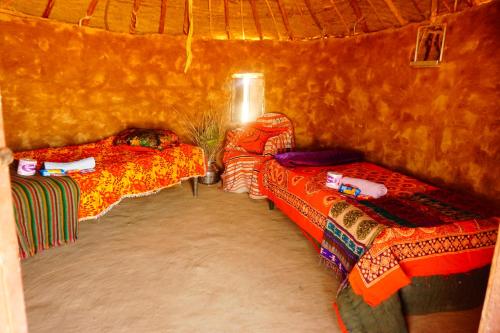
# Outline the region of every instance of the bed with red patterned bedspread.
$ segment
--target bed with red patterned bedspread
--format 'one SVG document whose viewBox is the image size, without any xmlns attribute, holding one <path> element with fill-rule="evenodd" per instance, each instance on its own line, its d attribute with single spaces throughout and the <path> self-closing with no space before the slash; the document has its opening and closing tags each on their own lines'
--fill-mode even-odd
<svg viewBox="0 0 500 333">
<path fill-rule="evenodd" d="M 94 219 L 100 217 L 125 197 L 143 196 L 180 183 L 181 180 L 204 175 L 206 170 L 204 153 L 200 147 L 184 144 L 162 150 L 149 149 L 140 151 L 127 149 L 123 146 L 117 146 L 113 144 L 115 137 L 113 136 L 97 142 L 79 145 L 33 150 L 15 153 L 15 159 L 28 158 L 38 160 L 38 169 L 44 161 L 59 162 L 68 162 L 90 157 L 94 157 L 96 162 L 95 172 L 82 174 L 76 173 L 71 175 L 80 188 L 81 195 L 78 216 L 80 220 Z"/>
<path fill-rule="evenodd" d="M 465 273 L 488 266 L 491 262 L 500 220 L 495 210 L 480 201 L 437 188 L 410 177 L 367 162 L 361 162 L 323 167 L 307 167 L 285 168 L 272 159 L 264 165 L 259 179 L 263 194 L 294 221 L 304 231 L 317 242 L 322 244 L 320 252 L 340 279 L 346 278 L 349 288 L 368 305 L 374 307 L 388 300 L 402 288 L 411 284 L 414 278 L 440 276 Z M 337 171 L 345 176 L 365 179 L 385 184 L 388 189 L 387 195 L 378 199 L 367 197 L 351 198 L 325 186 L 327 171 Z"/>
</svg>

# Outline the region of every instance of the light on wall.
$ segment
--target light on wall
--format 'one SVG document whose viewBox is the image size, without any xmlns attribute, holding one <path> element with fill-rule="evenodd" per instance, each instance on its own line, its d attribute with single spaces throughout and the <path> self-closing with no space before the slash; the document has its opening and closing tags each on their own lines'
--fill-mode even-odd
<svg viewBox="0 0 500 333">
<path fill-rule="evenodd" d="M 231 112 L 231 121 L 236 122 L 247 123 L 255 120 L 264 113 L 264 75 L 261 73 L 238 73 L 232 75 L 232 89 Z"/>
</svg>

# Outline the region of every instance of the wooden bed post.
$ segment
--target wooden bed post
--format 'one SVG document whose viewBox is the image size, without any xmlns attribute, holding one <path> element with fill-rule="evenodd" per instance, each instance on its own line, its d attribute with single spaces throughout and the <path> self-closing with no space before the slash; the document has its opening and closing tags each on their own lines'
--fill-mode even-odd
<svg viewBox="0 0 500 333">
<path fill-rule="evenodd" d="M 17 333 L 23 333 L 27 332 L 27 327 L 19 258 L 19 252 L 14 219 L 13 214 L 13 208 L 8 165 L 12 162 L 12 152 L 5 145 L 1 97 L 0 91 L 0 199 L 0 296 L 0 332 Z"/>
<path fill-rule="evenodd" d="M 198 197 L 198 178 L 200 177 L 195 177 L 191 178 L 193 189 L 193 195 L 194 197 Z"/>
<path fill-rule="evenodd" d="M 273 201 L 269 199 L 267 199 L 268 205 L 269 210 L 274 210 L 275 206 L 275 205 Z"/>
</svg>

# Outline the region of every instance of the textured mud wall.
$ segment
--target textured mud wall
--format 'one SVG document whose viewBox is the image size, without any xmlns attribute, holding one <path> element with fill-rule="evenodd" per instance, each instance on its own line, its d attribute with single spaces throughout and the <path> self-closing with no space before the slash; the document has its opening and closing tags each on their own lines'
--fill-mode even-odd
<svg viewBox="0 0 500 333">
<path fill-rule="evenodd" d="M 318 45 L 310 66 L 314 71 L 315 82 L 307 98 L 310 102 L 304 115 L 296 114 L 296 107 L 292 105 L 285 107 L 294 113 L 294 122 L 302 125 L 296 130 L 301 143 L 314 146 L 342 145 L 359 149 L 367 153 L 368 159 L 414 174 L 438 184 L 446 183 L 448 187 L 474 191 L 488 196 L 492 200 L 500 202 L 500 101 L 500 19 L 500 1 L 444 20 L 448 25 L 446 36 L 443 64 L 438 68 L 411 68 L 408 63 L 414 49 L 417 26 L 412 26 L 393 32 L 385 32 L 349 40 L 338 40 Z"/>
<path fill-rule="evenodd" d="M 500 71 L 497 56 L 500 49 L 499 27 L 500 6 L 497 2 L 446 18 L 448 25 L 444 62 L 439 68 L 416 69 L 409 66 L 416 35 L 416 26 L 354 38 L 300 43 L 285 42 L 195 41 L 193 45 L 194 60 L 188 74 L 184 74 L 184 40 L 157 36 L 129 36 L 0 14 L 0 84 L 4 97 L 4 114 L 8 144 L 15 150 L 92 141 L 115 133 L 128 126 L 168 127 L 182 133 L 177 112 L 196 114 L 211 108 L 227 110 L 230 97 L 230 77 L 233 72 L 262 71 L 266 78 L 266 107 L 268 111 L 286 113 L 294 122 L 299 146 L 307 148 L 342 146 L 360 149 L 372 160 L 454 188 L 473 191 L 496 200 L 500 195 L 499 154 L 499 91 Z"/>
<path fill-rule="evenodd" d="M 12 149 L 19 150 L 92 141 L 115 133 L 129 126 L 152 127 L 168 127 L 182 133 L 183 129 L 179 127 L 180 113 L 198 114 L 211 107 L 229 111 L 231 73 L 248 71 L 261 71 L 267 74 L 268 98 L 268 110 L 281 110 L 281 104 L 293 90 L 302 94 L 304 77 L 309 77 L 307 62 L 303 66 L 301 77 L 289 79 L 298 57 L 307 58 L 314 44 L 302 43 L 297 45 L 287 42 L 195 41 L 193 46 L 194 60 L 187 74 L 183 72 L 186 58 L 185 49 L 185 38 L 175 38 L 156 35 L 134 36 L 127 34 L 115 34 L 93 29 L 82 29 L 74 26 L 38 19 L 16 17 L 0 12 L 0 83 L 3 93 L 7 140 Z"/>
</svg>

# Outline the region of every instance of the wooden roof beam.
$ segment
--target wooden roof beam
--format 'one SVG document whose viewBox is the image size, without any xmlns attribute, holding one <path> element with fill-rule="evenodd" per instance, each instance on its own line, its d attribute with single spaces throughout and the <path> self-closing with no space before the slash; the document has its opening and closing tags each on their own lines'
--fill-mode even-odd
<svg viewBox="0 0 500 333">
<path fill-rule="evenodd" d="M 413 5 L 417 10 L 420 16 L 425 19 L 425 16 L 420 8 L 417 3 L 416 0 L 411 0 Z"/>
<path fill-rule="evenodd" d="M 162 34 L 165 30 L 165 21 L 167 4 L 167 0 L 161 0 L 160 15 L 159 22 L 158 33 Z"/>
<path fill-rule="evenodd" d="M 211 0 L 208 0 L 208 4 L 209 18 L 209 30 L 211 38 L 213 36 L 212 19 L 212 9 Z"/>
<path fill-rule="evenodd" d="M 243 40 L 247 39 L 245 37 L 244 23 L 243 16 L 243 0 L 239 0 L 240 4 L 240 16 L 241 24 L 242 36 Z"/>
<path fill-rule="evenodd" d="M 251 6 L 253 18 L 255 23 L 255 26 L 259 36 L 260 40 L 263 40 L 263 36 L 262 29 L 258 13 L 256 5 L 256 0 L 249 0 Z"/>
<path fill-rule="evenodd" d="M 50 15 L 55 2 L 55 0 L 48 0 L 47 4 L 44 11 L 42 15 L 43 18 L 49 18 Z"/>
<path fill-rule="evenodd" d="M 357 23 L 359 22 L 360 25 L 363 32 L 368 32 L 369 30 L 367 25 L 366 20 L 362 12 L 358 2 L 357 0 L 349 0 L 350 5 L 354 12 L 357 19 Z"/>
<path fill-rule="evenodd" d="M 408 21 L 402 17 L 399 11 L 395 5 L 394 4 L 392 0 L 384 0 L 386 4 L 392 13 L 399 23 L 400 25 L 404 25 L 408 23 Z"/>
<path fill-rule="evenodd" d="M 318 28 L 321 32 L 323 36 L 326 36 L 326 32 L 324 28 L 316 15 L 313 10 L 310 0 L 304 0 L 307 8 L 311 16 L 311 17 Z"/>
<path fill-rule="evenodd" d="M 271 7 L 268 0 L 265 0 L 265 2 L 270 14 L 276 31 L 277 32 L 278 40 L 281 40 L 281 37 L 276 20 Z"/>
<path fill-rule="evenodd" d="M 293 40 L 293 33 L 290 26 L 288 19 L 288 16 L 286 10 L 284 6 L 283 0 L 277 0 L 278 5 L 283 21 L 285 28 L 288 34 L 289 38 Z"/>
<path fill-rule="evenodd" d="M 224 12 L 225 26 L 225 30 L 227 35 L 227 39 L 231 39 L 230 29 L 229 22 L 229 5 L 228 0 L 224 0 Z"/>
<path fill-rule="evenodd" d="M 109 8 L 110 0 L 106 0 L 104 11 L 104 22 L 105 28 L 108 32 L 110 29 L 109 30 L 108 18 Z"/>
<path fill-rule="evenodd" d="M 299 13 L 301 17 L 304 15 L 301 8 L 300 7 L 297 2 L 294 2 L 297 12 Z"/>
<path fill-rule="evenodd" d="M 135 34 L 136 30 L 137 22 L 137 14 L 139 10 L 140 4 L 140 0 L 134 0 L 131 13 L 129 29 L 129 33 L 131 34 Z"/>
<path fill-rule="evenodd" d="M 337 15 L 344 26 L 346 30 L 347 35 L 351 34 L 350 33 L 350 30 L 343 16 L 338 9 L 334 1 L 335 0 L 330 0 L 330 2 L 332 5 Z"/>
<path fill-rule="evenodd" d="M 383 22 L 378 12 L 378 11 L 371 0 L 367 0 L 367 1 L 375 14 L 375 15 L 380 23 L 383 25 Z M 411 0 L 414 1 L 416 0 Z"/>
<path fill-rule="evenodd" d="M 451 12 L 452 14 L 452 10 L 447 0 L 442 0 L 442 2 L 450 14 Z"/>
<path fill-rule="evenodd" d="M 93 14 L 98 3 L 98 0 L 91 0 L 88 6 L 86 13 L 86 17 L 81 20 L 81 25 L 86 26 L 88 26 L 91 18 Z"/>
</svg>

